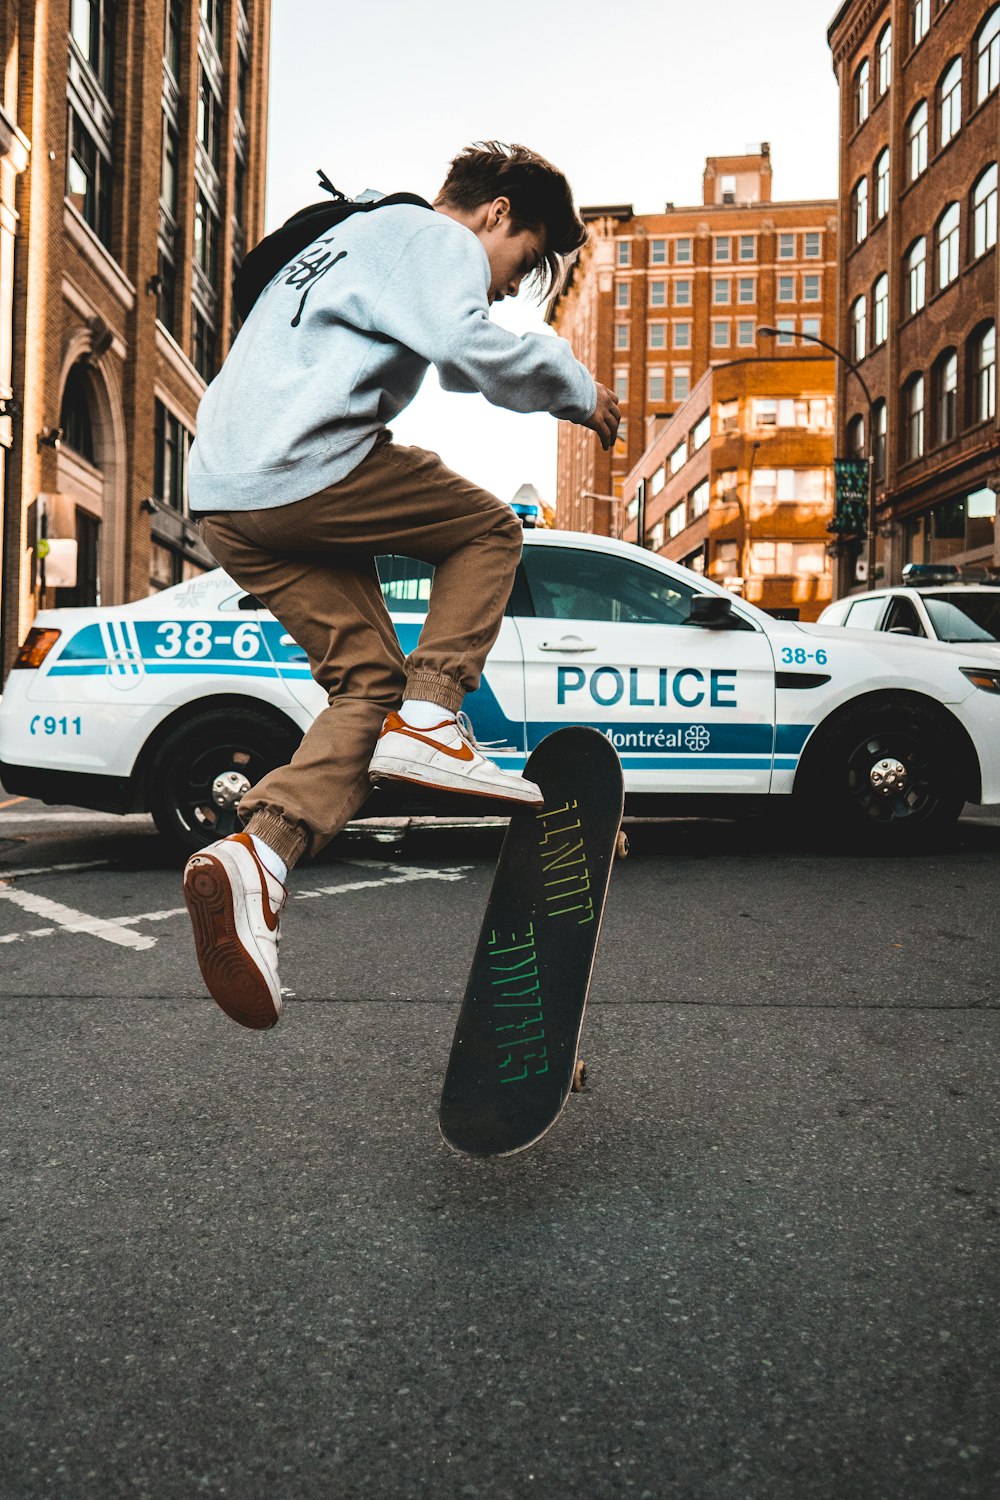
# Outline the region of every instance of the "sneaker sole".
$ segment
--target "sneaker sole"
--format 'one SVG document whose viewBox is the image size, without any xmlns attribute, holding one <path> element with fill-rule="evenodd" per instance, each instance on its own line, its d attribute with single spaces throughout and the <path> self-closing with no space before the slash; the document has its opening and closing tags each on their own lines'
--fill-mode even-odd
<svg viewBox="0 0 1000 1500">
<path fill-rule="evenodd" d="M 376 769 L 372 768 L 369 773 L 373 785 L 382 780 L 410 783 L 426 789 L 457 793 L 486 800 L 539 808 L 544 807 L 544 798 L 527 797 L 511 792 L 484 789 L 460 775 L 456 775 L 454 780 L 447 779 L 447 773 L 440 773 L 432 777 L 414 776 L 412 764 L 388 762 Z"/>
<path fill-rule="evenodd" d="M 197 960 L 202 977 L 213 999 L 232 1020 L 249 1029 L 271 1029 L 281 1017 L 281 1002 L 276 1005 L 260 969 L 247 952 L 238 936 L 233 904 L 231 883 L 222 865 L 210 856 L 203 856 L 203 862 L 186 868 L 184 878 L 184 897 L 192 923 Z"/>
</svg>

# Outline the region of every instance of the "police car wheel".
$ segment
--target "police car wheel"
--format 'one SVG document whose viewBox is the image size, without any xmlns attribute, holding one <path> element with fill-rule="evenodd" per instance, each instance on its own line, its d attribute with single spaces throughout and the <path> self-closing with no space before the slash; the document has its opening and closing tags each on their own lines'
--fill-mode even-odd
<svg viewBox="0 0 1000 1500">
<path fill-rule="evenodd" d="M 937 715 L 916 705 L 873 705 L 860 705 L 844 714 L 819 740 L 811 757 L 802 788 L 820 821 L 833 831 L 862 837 L 887 846 L 910 843 L 936 835 L 955 823 L 966 800 L 961 788 L 961 760 L 953 738 Z"/>
<path fill-rule="evenodd" d="M 268 771 L 289 761 L 301 736 L 293 726 L 251 709 L 208 710 L 182 723 L 166 737 L 153 758 L 148 775 L 148 805 L 158 829 L 171 851 L 182 859 L 220 837 L 239 830 L 241 825 L 236 814 L 240 797 Z"/>
</svg>

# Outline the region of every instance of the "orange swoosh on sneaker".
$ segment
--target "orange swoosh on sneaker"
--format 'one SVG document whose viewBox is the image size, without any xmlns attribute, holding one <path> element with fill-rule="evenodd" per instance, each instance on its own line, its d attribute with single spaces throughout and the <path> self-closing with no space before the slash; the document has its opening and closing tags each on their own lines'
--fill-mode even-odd
<svg viewBox="0 0 1000 1500">
<path fill-rule="evenodd" d="M 401 721 L 398 726 L 393 726 L 391 731 L 413 738 L 459 761 L 469 762 L 475 759 L 475 752 L 463 741 L 458 748 L 453 748 L 423 734 Z"/>
<path fill-rule="evenodd" d="M 265 870 L 256 852 L 249 834 L 243 832 L 233 836 L 235 842 L 239 842 L 249 850 L 260 875 L 263 917 L 266 925 L 270 931 L 274 931 L 278 928 L 280 913 L 274 911 L 268 894 Z"/>
</svg>

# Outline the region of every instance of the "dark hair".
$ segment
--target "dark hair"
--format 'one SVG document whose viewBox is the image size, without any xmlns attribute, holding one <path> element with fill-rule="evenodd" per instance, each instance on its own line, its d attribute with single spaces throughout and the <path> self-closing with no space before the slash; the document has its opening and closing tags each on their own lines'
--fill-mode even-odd
<svg viewBox="0 0 1000 1500">
<path fill-rule="evenodd" d="M 509 198 L 514 228 L 544 228 L 546 233 L 545 256 L 532 278 L 541 298 L 561 280 L 563 257 L 569 255 L 585 243 L 589 233 L 576 213 L 571 188 L 564 174 L 540 155 L 521 145 L 490 141 L 472 143 L 454 158 L 435 203 L 470 211 L 501 196 Z"/>
</svg>

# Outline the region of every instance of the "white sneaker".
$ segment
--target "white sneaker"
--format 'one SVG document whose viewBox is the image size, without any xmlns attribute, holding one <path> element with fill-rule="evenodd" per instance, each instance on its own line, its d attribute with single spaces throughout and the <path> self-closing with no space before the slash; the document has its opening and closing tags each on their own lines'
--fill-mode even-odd
<svg viewBox="0 0 1000 1500">
<path fill-rule="evenodd" d="M 512 772 L 502 770 L 480 752 L 467 717 L 461 713 L 427 729 L 417 729 L 407 724 L 398 713 L 392 712 L 385 718 L 369 771 L 371 780 L 405 781 L 427 787 L 541 807 L 545 801 L 537 785 Z"/>
<path fill-rule="evenodd" d="M 246 832 L 215 842 L 189 859 L 184 871 L 184 895 L 193 926 L 196 953 L 203 980 L 216 1003 L 235 1021 L 251 1029 L 267 1029 L 276 1025 L 281 1016 L 282 1004 L 277 968 L 280 914 L 287 899 L 287 890 L 262 864 Z"/>
</svg>

